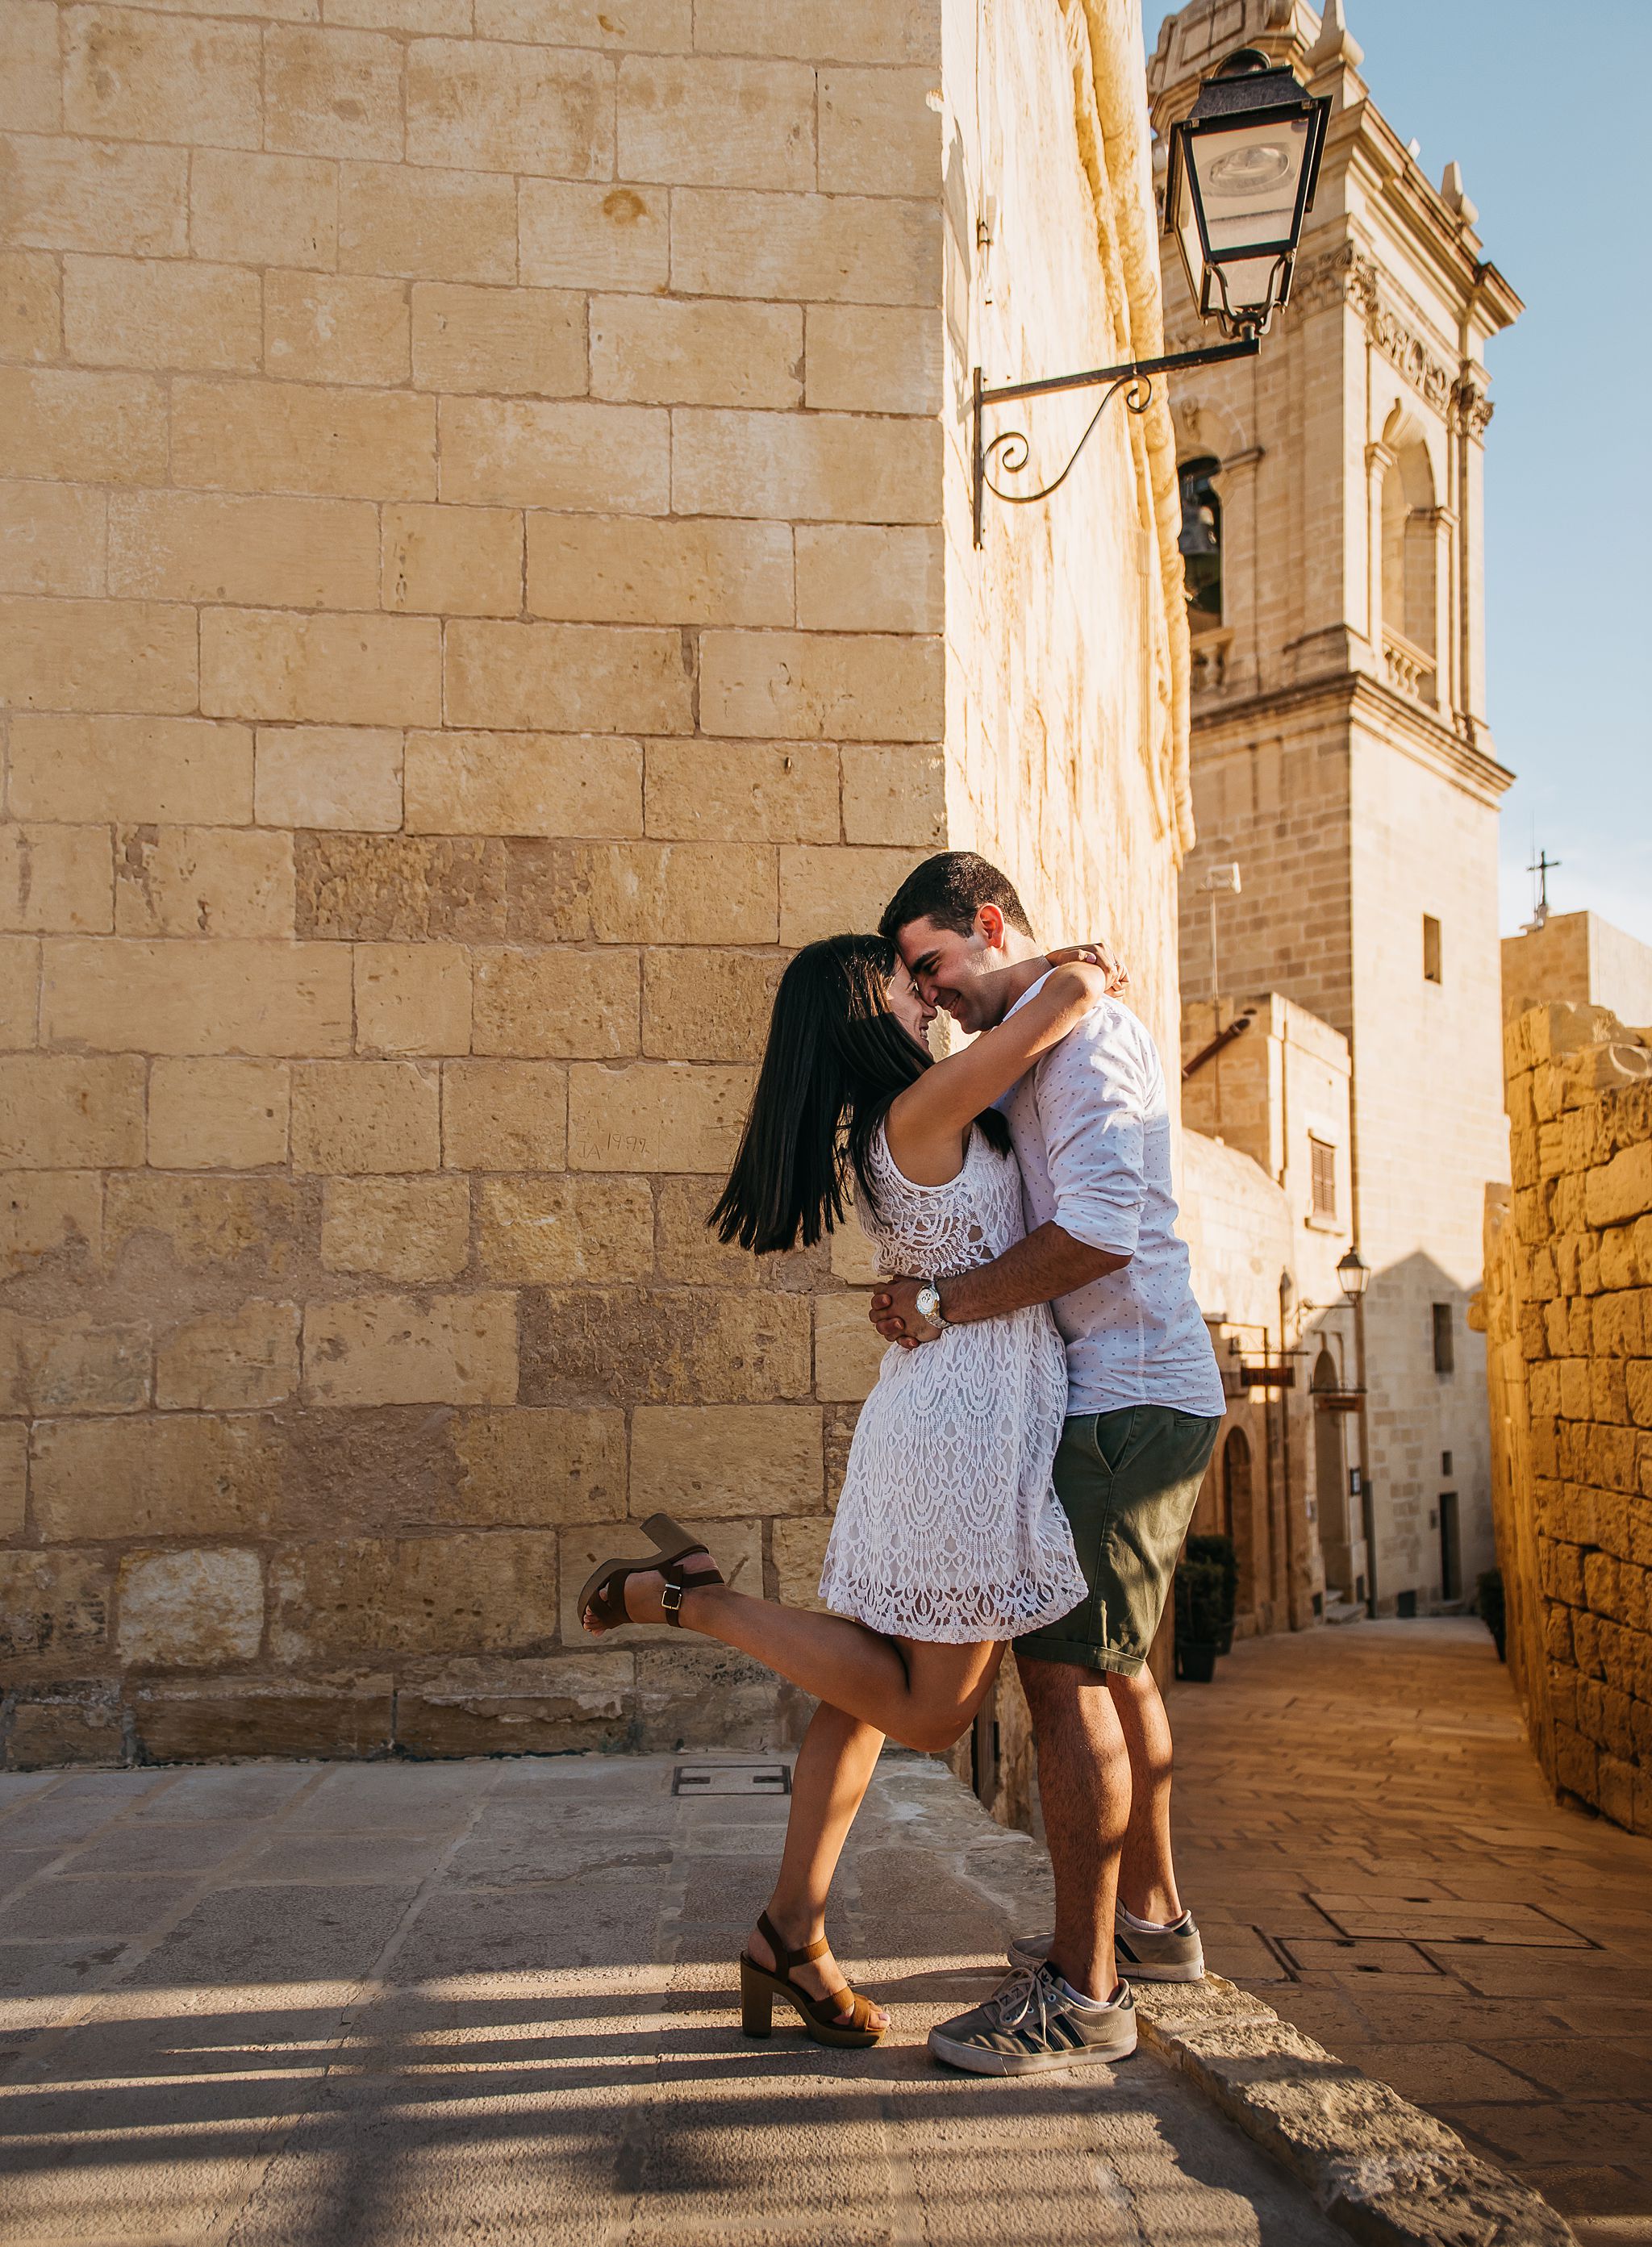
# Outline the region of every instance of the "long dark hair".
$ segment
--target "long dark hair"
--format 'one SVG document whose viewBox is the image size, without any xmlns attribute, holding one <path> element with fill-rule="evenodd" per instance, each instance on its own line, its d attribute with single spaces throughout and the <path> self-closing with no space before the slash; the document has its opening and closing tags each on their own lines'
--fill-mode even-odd
<svg viewBox="0 0 1652 2247">
<path fill-rule="evenodd" d="M 900 962 L 894 944 L 880 935 L 843 934 L 809 944 L 789 963 L 778 987 L 759 1078 L 729 1179 L 707 1222 L 721 1239 L 761 1253 L 812 1246 L 843 1221 L 850 1178 L 869 1212 L 877 1207 L 869 1161 L 871 1139 L 895 1097 L 933 1063 L 929 1054 L 902 1026 L 888 1005 L 887 987 Z M 1002 1117 L 989 1110 L 976 1123 L 1000 1153 L 1009 1151 L 1009 1132 Z"/>
</svg>

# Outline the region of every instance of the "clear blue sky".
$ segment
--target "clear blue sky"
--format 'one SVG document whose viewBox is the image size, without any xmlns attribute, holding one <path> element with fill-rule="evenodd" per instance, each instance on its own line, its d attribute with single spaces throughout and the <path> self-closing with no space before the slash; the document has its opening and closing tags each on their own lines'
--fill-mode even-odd
<svg viewBox="0 0 1652 2247">
<path fill-rule="evenodd" d="M 1485 249 L 1527 306 L 1516 325 L 1486 347 L 1496 414 L 1486 436 L 1488 707 L 1498 756 L 1519 776 L 1503 802 L 1502 918 L 1505 933 L 1529 916 L 1533 837 L 1563 864 L 1549 887 L 1554 910 L 1590 909 L 1652 943 L 1652 729 L 1648 721 L 1649 621 L 1641 490 L 1652 345 L 1652 219 L 1641 102 L 1652 67 L 1652 0 L 1595 0 L 1587 8 L 1521 0 L 1344 0 L 1348 29 L 1365 51 L 1361 74 L 1401 140 L 1416 138 L 1430 179 L 1459 160 Z M 1169 8 L 1143 0 L 1148 52 Z"/>
</svg>

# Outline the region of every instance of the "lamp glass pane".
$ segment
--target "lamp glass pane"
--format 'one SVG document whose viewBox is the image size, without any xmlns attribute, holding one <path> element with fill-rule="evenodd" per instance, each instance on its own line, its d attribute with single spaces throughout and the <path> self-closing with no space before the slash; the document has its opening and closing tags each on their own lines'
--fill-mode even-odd
<svg viewBox="0 0 1652 2247">
<path fill-rule="evenodd" d="M 1199 232 L 1190 174 L 1184 159 L 1178 167 L 1175 201 L 1171 220 L 1181 249 L 1191 293 L 1202 313 L 1208 310 L 1205 301 L 1205 260 Z"/>
<path fill-rule="evenodd" d="M 1236 315 L 1244 310 L 1266 308 L 1271 302 L 1271 292 L 1279 263 L 1276 255 L 1270 254 L 1260 256 L 1225 261 L 1212 269 L 1218 280 L 1214 294 L 1219 304 L 1224 304 L 1230 314 Z"/>
<path fill-rule="evenodd" d="M 1309 146 L 1309 118 L 1299 117 L 1268 122 L 1242 123 L 1190 135 L 1187 154 L 1197 174 L 1205 240 L 1213 262 L 1235 252 L 1267 248 L 1282 250 L 1290 247 L 1302 173 Z"/>
</svg>

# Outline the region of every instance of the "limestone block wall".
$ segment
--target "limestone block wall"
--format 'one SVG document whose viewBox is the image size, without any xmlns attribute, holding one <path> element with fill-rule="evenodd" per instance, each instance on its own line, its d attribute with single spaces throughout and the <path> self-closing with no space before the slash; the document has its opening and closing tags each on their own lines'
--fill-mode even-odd
<svg viewBox="0 0 1652 2247">
<path fill-rule="evenodd" d="M 1652 1042 L 1597 1007 L 1552 1002 L 1510 1022 L 1505 1037 L 1513 1191 L 1487 1197 L 1485 1293 L 1478 1313 L 1488 1339 L 1498 1547 L 1509 1607 L 1508 1657 L 1536 1750 L 1551 1780 L 1627 1827 L 1652 1834 Z"/>
<path fill-rule="evenodd" d="M 621 10 L 470 0 L 299 0 L 105 7 L 13 0 L 0 20 L 0 682 L 7 790 L 0 828 L 0 1608 L 9 1761 L 771 1741 L 798 1713 L 752 1666 L 672 1635 L 583 1640 L 572 1600 L 589 1564 L 662 1505 L 703 1526 L 737 1581 L 810 1593 L 856 1410 L 876 1364 L 857 1243 L 759 1267 L 710 1241 L 702 1221 L 734 1144 L 777 973 L 798 943 L 874 919 L 898 876 L 936 844 L 1020 833 L 960 818 L 951 707 L 1022 630 L 1012 609 L 948 649 L 945 521 L 956 510 L 956 370 L 946 356 L 950 91 L 940 0 L 644 0 Z M 1109 434 L 1068 537 L 1097 557 L 1091 630 L 1168 723 L 1085 733 L 1120 818 L 1134 816 L 1144 741 L 1171 798 L 1186 786 L 1176 673 L 1138 561 L 1175 538 L 1128 459 L 1142 434 Z M 1082 51 L 1053 45 L 1030 0 L 1005 34 L 1029 57 L 1019 126 L 1150 233 L 1130 11 L 1096 0 Z M 1165 955 L 1176 838 L 1160 822 L 1119 897 L 1048 877 L 1069 933 L 1123 924 Z M 1074 57 L 1118 122 L 1099 161 L 1075 124 Z M 1102 258 L 1096 198 L 1064 194 L 1050 239 L 1082 222 L 1078 265 Z M 1114 318 L 1145 349 L 1157 296 L 1133 272 Z M 1072 600 L 1039 622 L 1039 651 L 1071 627 Z M 1006 802 L 1024 773 L 1020 737 L 1002 747 Z M 1039 864 L 1093 864 L 1055 837 Z"/>
</svg>

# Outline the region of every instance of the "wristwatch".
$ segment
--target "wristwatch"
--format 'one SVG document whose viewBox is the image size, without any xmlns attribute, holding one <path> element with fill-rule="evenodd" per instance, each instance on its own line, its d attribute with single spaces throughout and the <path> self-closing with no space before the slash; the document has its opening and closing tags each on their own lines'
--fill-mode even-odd
<svg viewBox="0 0 1652 2247">
<path fill-rule="evenodd" d="M 946 1328 L 949 1323 L 944 1314 L 937 1279 L 931 1277 L 919 1287 L 916 1300 L 916 1309 L 927 1323 L 941 1328 Z"/>
</svg>

